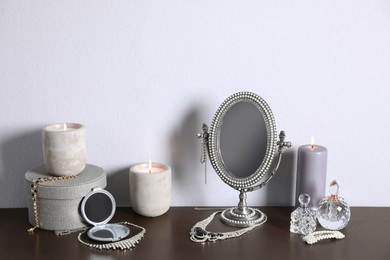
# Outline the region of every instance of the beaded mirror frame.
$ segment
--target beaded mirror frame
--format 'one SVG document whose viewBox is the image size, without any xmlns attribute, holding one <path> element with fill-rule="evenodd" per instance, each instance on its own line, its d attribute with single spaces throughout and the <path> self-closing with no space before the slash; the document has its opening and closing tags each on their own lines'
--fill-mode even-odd
<svg viewBox="0 0 390 260">
<path fill-rule="evenodd" d="M 254 185 L 265 175 L 270 167 L 273 160 L 277 145 L 277 136 L 275 120 L 271 110 L 267 103 L 259 96 L 250 92 L 239 92 L 227 98 L 218 109 L 212 121 L 209 133 L 209 154 L 211 163 L 216 172 L 223 181 L 230 186 L 238 190 L 244 189 Z M 267 141 L 265 157 L 257 170 L 248 177 L 242 178 L 235 177 L 226 167 L 221 156 L 219 136 L 221 127 L 225 116 L 231 107 L 240 102 L 248 102 L 254 105 L 260 112 L 265 122 L 267 135 Z"/>
<path fill-rule="evenodd" d="M 240 192 L 239 196 L 240 200 L 237 207 L 231 208 L 223 211 L 220 218 L 222 222 L 228 225 L 240 227 L 245 227 L 262 224 L 267 220 L 266 215 L 259 210 L 247 206 L 246 199 L 246 193 L 252 191 L 259 189 L 266 185 L 275 174 L 279 166 L 283 152 L 286 147 L 291 147 L 291 143 L 285 141 L 285 134 L 282 130 L 279 135 L 279 141 L 277 141 L 277 135 L 275 119 L 270 108 L 263 98 L 252 92 L 239 92 L 227 98 L 219 107 L 214 117 L 209 132 L 207 124 L 203 124 L 203 133 L 198 134 L 198 137 L 203 139 L 203 143 L 209 155 L 212 166 L 220 178 L 227 184 Z M 241 102 L 248 102 L 254 105 L 260 112 L 265 124 L 267 138 L 266 151 L 263 160 L 255 172 L 245 177 L 236 176 L 228 170 L 223 161 L 221 153 L 220 140 L 220 130 L 225 116 L 233 106 Z M 274 168 L 265 181 L 259 183 L 264 177 L 269 170 L 274 160 L 275 155 L 278 150 L 279 154 Z"/>
</svg>

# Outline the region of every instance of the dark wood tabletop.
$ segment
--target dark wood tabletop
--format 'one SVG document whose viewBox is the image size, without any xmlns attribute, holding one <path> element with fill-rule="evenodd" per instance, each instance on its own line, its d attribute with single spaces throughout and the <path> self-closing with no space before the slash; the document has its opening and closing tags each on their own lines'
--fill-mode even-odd
<svg viewBox="0 0 390 260">
<path fill-rule="evenodd" d="M 155 259 L 308 259 L 316 260 L 321 259 L 390 259 L 390 208 L 382 208 L 374 207 L 370 208 L 356 207 L 351 209 L 352 215 L 351 220 L 347 227 L 341 231 L 347 236 L 341 240 L 326 240 L 313 245 L 308 245 L 303 242 L 300 235 L 289 233 L 290 212 L 294 209 L 290 207 L 261 207 L 260 210 L 267 214 L 268 220 L 265 224 L 252 230 L 241 237 L 222 241 L 203 243 L 194 243 L 189 238 L 189 231 L 195 223 L 209 216 L 214 210 L 196 210 L 192 207 L 173 207 L 163 216 L 152 218 L 143 217 L 133 212 L 131 208 L 118 208 L 114 217 L 110 222 L 128 221 L 146 228 L 146 235 L 135 248 L 126 251 L 118 250 L 106 250 L 92 249 L 80 244 L 77 239 L 78 232 L 64 236 L 57 236 L 53 231 L 37 230 L 32 235 L 26 231 L 30 227 L 27 209 L 0 209 L 0 259 Z M 212 231 L 226 231 L 234 229 L 223 225 L 217 217 L 207 228 Z M 135 234 L 137 230 L 131 230 Z"/>
</svg>

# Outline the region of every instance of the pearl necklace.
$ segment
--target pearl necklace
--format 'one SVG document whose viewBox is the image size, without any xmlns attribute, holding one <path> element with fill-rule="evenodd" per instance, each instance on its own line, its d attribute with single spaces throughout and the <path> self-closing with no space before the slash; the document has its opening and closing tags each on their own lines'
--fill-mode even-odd
<svg viewBox="0 0 390 260">
<path fill-rule="evenodd" d="M 339 231 L 331 231 L 325 230 L 327 231 L 319 231 L 313 232 L 303 237 L 303 240 L 310 245 L 315 243 L 321 240 L 328 239 L 341 239 L 345 238 L 345 235 Z"/>
<path fill-rule="evenodd" d="M 83 241 L 82 236 L 86 231 L 79 233 L 78 237 L 78 241 L 82 244 L 91 248 L 102 249 L 117 249 L 126 250 L 135 247 L 143 237 L 146 232 L 146 229 L 142 227 L 125 221 L 126 222 L 121 222 L 117 224 L 120 224 L 130 226 L 140 229 L 142 231 L 133 236 L 127 239 L 122 240 L 110 243 L 101 243 L 97 244 L 89 243 Z"/>
<path fill-rule="evenodd" d="M 208 241 L 213 242 L 219 240 L 223 240 L 240 236 L 260 225 L 264 223 L 264 222 L 238 230 L 230 232 L 211 232 L 206 230 L 207 225 L 212 221 L 215 215 L 222 212 L 223 211 L 217 211 L 213 213 L 209 216 L 209 217 L 201 221 L 196 223 L 191 229 L 190 234 L 190 240 L 194 242 L 206 242 Z"/>
</svg>

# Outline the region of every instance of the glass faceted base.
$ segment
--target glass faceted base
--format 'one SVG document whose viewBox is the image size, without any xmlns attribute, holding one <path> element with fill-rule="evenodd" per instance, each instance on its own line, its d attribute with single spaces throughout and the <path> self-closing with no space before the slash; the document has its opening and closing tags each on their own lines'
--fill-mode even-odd
<svg viewBox="0 0 390 260">
<path fill-rule="evenodd" d="M 308 205 L 310 201 L 310 196 L 306 194 L 301 194 L 299 197 L 300 207 L 299 207 L 291 213 L 290 230 L 290 232 L 299 234 L 306 235 L 315 231 L 317 226 L 317 225 L 314 212 L 308 208 Z"/>
<path fill-rule="evenodd" d="M 333 180 L 330 184 L 329 190 L 331 195 L 322 199 L 319 203 L 317 211 L 317 217 L 320 224 L 323 227 L 330 230 L 339 230 L 344 228 L 348 223 L 350 219 L 351 215 L 350 208 L 347 203 L 343 198 L 339 196 L 340 187 L 336 180 Z"/>
<path fill-rule="evenodd" d="M 339 197 L 337 201 L 333 201 L 327 198 L 325 198 L 320 201 L 317 213 L 318 220 L 321 226 L 327 229 L 332 230 L 339 230 L 344 228 L 348 223 L 350 219 L 351 215 L 350 208 L 346 202 L 343 198 Z"/>
</svg>

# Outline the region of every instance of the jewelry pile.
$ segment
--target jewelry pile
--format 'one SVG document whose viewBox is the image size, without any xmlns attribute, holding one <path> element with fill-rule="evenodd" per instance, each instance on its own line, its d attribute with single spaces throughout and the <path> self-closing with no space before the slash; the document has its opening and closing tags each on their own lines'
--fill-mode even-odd
<svg viewBox="0 0 390 260">
<path fill-rule="evenodd" d="M 264 223 L 251 226 L 238 230 L 230 232 L 211 232 L 206 230 L 207 225 L 212 221 L 215 215 L 222 212 L 223 211 L 216 211 L 207 218 L 195 224 L 192 228 L 190 232 L 190 239 L 191 241 L 200 243 L 201 242 L 208 242 L 206 241 L 213 242 L 219 240 L 223 240 L 240 236 L 260 225 Z"/>
</svg>

